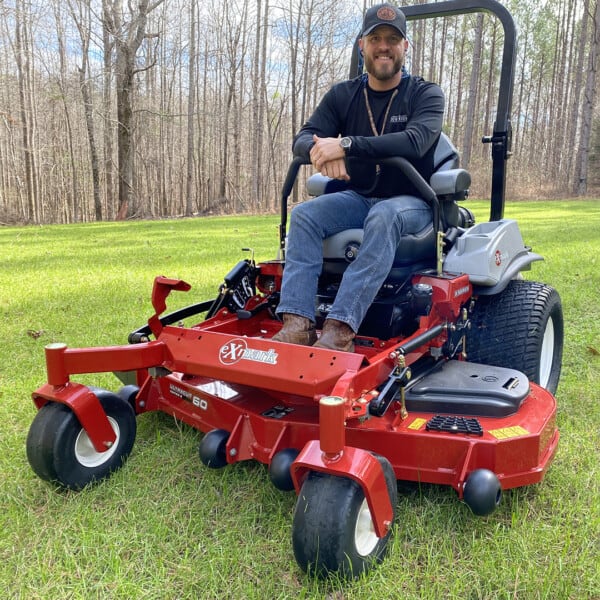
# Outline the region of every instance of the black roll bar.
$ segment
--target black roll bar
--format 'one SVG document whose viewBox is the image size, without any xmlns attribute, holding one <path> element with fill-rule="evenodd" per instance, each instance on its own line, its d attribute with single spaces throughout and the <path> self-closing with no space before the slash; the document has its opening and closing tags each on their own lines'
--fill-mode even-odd
<svg viewBox="0 0 600 600">
<path fill-rule="evenodd" d="M 280 208 L 281 212 L 281 218 L 279 227 L 280 247 L 280 258 L 285 259 L 287 215 L 288 211 L 287 201 L 290 196 L 300 168 L 303 164 L 309 164 L 309 162 L 300 157 L 294 157 L 290 165 L 282 188 Z"/>
</svg>

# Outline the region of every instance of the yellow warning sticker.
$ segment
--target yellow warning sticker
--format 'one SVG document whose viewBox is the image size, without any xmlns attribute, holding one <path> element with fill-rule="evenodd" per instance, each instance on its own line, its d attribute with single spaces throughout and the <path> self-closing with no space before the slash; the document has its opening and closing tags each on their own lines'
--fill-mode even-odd
<svg viewBox="0 0 600 600">
<path fill-rule="evenodd" d="M 507 439 L 511 438 L 524 436 L 529 435 L 530 432 L 520 426 L 514 426 L 493 430 L 489 430 L 489 433 L 498 439 Z"/>
<path fill-rule="evenodd" d="M 424 418 L 416 418 L 408 425 L 408 429 L 415 430 L 419 430 L 425 424 L 427 420 Z"/>
</svg>

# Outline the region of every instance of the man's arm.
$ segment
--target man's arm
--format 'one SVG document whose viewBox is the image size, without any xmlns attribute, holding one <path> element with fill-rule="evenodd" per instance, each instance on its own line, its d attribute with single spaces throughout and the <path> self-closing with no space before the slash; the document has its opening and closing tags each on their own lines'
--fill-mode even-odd
<svg viewBox="0 0 600 600">
<path fill-rule="evenodd" d="M 293 141 L 293 154 L 307 160 L 311 160 L 310 152 L 315 143 L 314 135 L 320 138 L 335 138 L 341 133 L 340 129 L 341 125 L 339 117 L 339 112 L 336 107 L 335 96 L 335 91 L 332 87 L 324 96 L 312 115 L 296 135 Z"/>
</svg>

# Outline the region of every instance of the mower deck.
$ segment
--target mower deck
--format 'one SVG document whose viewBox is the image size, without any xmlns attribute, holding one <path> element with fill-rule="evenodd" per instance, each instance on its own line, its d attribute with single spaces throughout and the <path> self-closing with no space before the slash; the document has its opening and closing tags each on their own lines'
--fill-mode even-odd
<svg viewBox="0 0 600 600">
<path fill-rule="evenodd" d="M 393 368 L 398 341 L 359 338 L 355 354 L 274 342 L 270 339 L 278 323 L 265 314 L 264 318 L 240 319 L 224 311 L 209 322 L 190 328 L 164 326 L 155 341 L 122 347 L 86 349 L 69 349 L 61 345 L 46 349 L 50 382 L 33 393 L 38 407 L 51 400 L 69 404 L 86 427 L 91 440 L 103 449 L 106 419 L 100 407 L 90 408 L 89 398 L 82 402 L 83 387 L 69 382 L 67 374 L 113 370 L 129 371 L 140 390 L 133 399 L 136 414 L 158 410 L 170 414 L 204 433 L 218 428 L 230 432 L 225 450 L 228 464 L 250 459 L 269 464 L 276 453 L 289 448 L 300 450 L 313 440 L 341 439 L 344 447 L 361 448 L 389 458 L 397 479 L 451 485 L 461 497 L 466 474 L 481 467 L 495 472 L 504 489 L 540 482 L 554 455 L 559 437 L 555 422 L 556 402 L 553 395 L 515 371 L 453 360 L 429 373 L 425 371 L 406 387 L 405 411 L 398 394 L 381 417 L 369 414 L 369 404 L 376 399 Z M 324 397 L 344 397 L 343 411 L 324 426 L 319 401 Z M 420 357 L 418 351 L 408 357 Z"/>
</svg>

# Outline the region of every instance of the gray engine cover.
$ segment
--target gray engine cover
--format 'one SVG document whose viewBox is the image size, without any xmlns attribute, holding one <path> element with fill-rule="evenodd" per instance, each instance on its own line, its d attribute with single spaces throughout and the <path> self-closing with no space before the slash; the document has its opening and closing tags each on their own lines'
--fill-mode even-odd
<svg viewBox="0 0 600 600">
<path fill-rule="evenodd" d="M 516 221 L 509 219 L 503 219 L 498 221 L 480 223 L 465 231 L 457 240 L 446 256 L 443 267 L 445 272 L 468 274 L 473 285 L 495 287 L 503 283 L 507 284 L 509 280 L 518 275 L 519 271 L 526 269 L 533 261 L 544 260 L 540 255 L 530 252 L 524 243 Z"/>
</svg>

